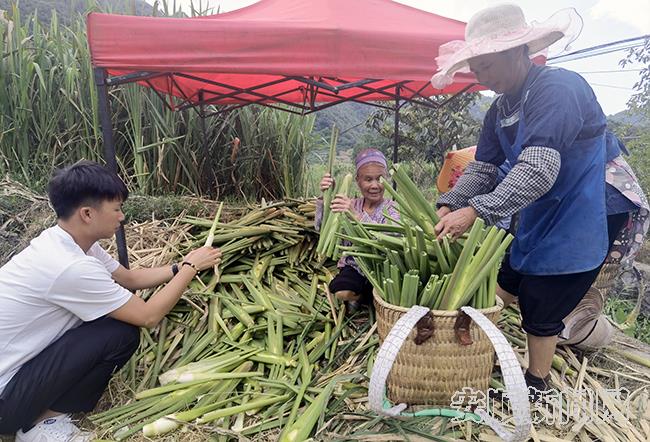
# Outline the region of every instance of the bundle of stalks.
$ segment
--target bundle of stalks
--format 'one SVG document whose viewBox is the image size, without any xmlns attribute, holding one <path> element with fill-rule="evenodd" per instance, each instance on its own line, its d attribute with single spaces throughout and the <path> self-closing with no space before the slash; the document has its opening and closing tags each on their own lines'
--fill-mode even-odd
<svg viewBox="0 0 650 442">
<path fill-rule="evenodd" d="M 327 217 L 324 216 L 320 232 L 318 244 L 316 249 L 321 259 L 330 258 L 335 259 L 338 255 L 340 238 L 338 236 L 342 226 L 342 223 L 347 215 L 341 212 L 335 212 L 329 213 L 330 210 L 325 211 L 325 204 L 323 208 L 324 214 L 328 213 Z M 335 195 L 340 195 L 349 196 L 353 179 L 351 173 L 346 175 L 333 193 Z M 327 204 L 327 197 L 324 203 Z"/>
<path fill-rule="evenodd" d="M 332 129 L 329 151 L 328 159 L 327 172 L 332 178 L 333 175 L 333 170 L 336 153 L 337 141 L 339 132 L 335 125 Z M 330 187 L 324 191 L 323 196 L 323 209 L 322 224 L 326 226 L 330 213 L 330 206 L 333 198 L 335 194 L 334 188 Z"/>
<path fill-rule="evenodd" d="M 495 306 L 496 277 L 501 260 L 512 239 L 504 230 L 486 226 L 480 218 L 476 219 L 470 231 L 460 241 L 450 242 L 446 237 L 439 241 L 433 227 L 439 222 L 434 208 L 424 197 L 400 165 L 394 165 L 390 172 L 398 187 L 397 192 L 387 182 L 384 187 L 398 205 L 400 220 L 389 219 L 388 224 L 363 224 L 352 217 L 342 220 L 346 234 L 338 235 L 352 243 L 351 247 L 340 247 L 344 254 L 355 257 L 360 267 L 373 285 L 377 293 L 388 303 L 405 307 L 410 307 L 417 304 L 440 310 L 455 310 L 468 304 L 481 309 Z"/>
</svg>

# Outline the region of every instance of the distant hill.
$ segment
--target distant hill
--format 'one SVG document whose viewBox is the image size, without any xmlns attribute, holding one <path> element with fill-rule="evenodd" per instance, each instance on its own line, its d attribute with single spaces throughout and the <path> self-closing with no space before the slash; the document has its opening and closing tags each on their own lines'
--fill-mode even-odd
<svg viewBox="0 0 650 442">
<path fill-rule="evenodd" d="M 373 130 L 365 126 L 365 122 L 368 118 L 378 108 L 368 105 L 353 102 L 340 104 L 316 113 L 314 132 L 326 140 L 330 140 L 331 129 L 334 123 L 341 131 L 337 147 L 339 152 L 355 148 L 371 146 L 381 148 L 388 145 L 392 146 L 392 142 L 381 137 Z M 470 117 L 480 123 L 495 97 L 480 95 L 476 102 L 472 105 L 469 111 Z"/>
<path fill-rule="evenodd" d="M 313 132 L 329 141 L 331 133 L 331 129 L 335 123 L 340 132 L 338 143 L 338 150 L 344 150 L 351 149 L 368 134 L 374 132 L 365 126 L 365 122 L 368 117 L 376 108 L 372 106 L 354 102 L 350 102 L 333 106 L 315 113 L 316 118 Z"/>
<path fill-rule="evenodd" d="M 82 15 L 88 11 L 92 10 L 122 14 L 139 15 L 152 15 L 154 8 L 143 0 L 21 0 L 17 2 L 14 0 L 0 0 L 0 9 L 8 11 L 10 15 L 14 5 L 18 2 L 18 8 L 23 19 L 31 15 L 37 11 L 39 21 L 43 24 L 49 24 L 52 16 L 52 11 L 56 10 L 59 21 L 63 24 L 69 24 L 77 15 Z"/>
<path fill-rule="evenodd" d="M 635 111 L 630 109 L 611 115 L 607 117 L 607 127 L 615 134 L 627 145 L 628 149 L 638 148 L 641 145 L 645 146 L 644 152 L 647 152 L 648 140 L 648 134 L 650 134 L 650 114 L 647 112 Z M 647 160 L 637 159 L 637 162 L 643 162 L 643 166 L 636 164 L 637 167 L 641 167 L 645 171 L 637 175 L 644 183 L 646 190 L 650 188 L 648 176 L 648 168 L 645 164 Z M 642 156 L 646 155 L 638 154 Z"/>
<path fill-rule="evenodd" d="M 352 148 L 360 142 L 375 135 L 375 132 L 365 126 L 365 121 L 376 109 L 375 107 L 358 103 L 351 102 L 340 104 L 316 113 L 316 120 L 314 130 L 317 134 L 329 140 L 332 125 L 335 123 L 341 132 L 338 144 L 339 150 L 343 150 Z M 481 123 L 494 98 L 488 96 L 480 95 L 478 99 L 470 109 L 470 116 Z"/>
<path fill-rule="evenodd" d="M 608 115 L 608 120 L 617 124 L 626 125 L 630 125 L 650 127 L 650 116 L 644 114 L 640 112 L 636 112 L 632 110 L 628 109 L 609 116 Z"/>
</svg>

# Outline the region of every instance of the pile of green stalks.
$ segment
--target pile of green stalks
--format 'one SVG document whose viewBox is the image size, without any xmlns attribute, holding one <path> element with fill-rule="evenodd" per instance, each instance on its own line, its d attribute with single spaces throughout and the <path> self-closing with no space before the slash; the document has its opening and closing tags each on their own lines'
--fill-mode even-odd
<svg viewBox="0 0 650 442">
<path fill-rule="evenodd" d="M 434 228 L 439 220 L 434 208 L 426 199 L 400 165 L 394 165 L 390 172 L 397 185 L 396 191 L 385 181 L 385 188 L 397 204 L 401 219 L 393 219 L 387 214 L 388 223 L 384 224 L 372 224 L 362 223 L 352 217 L 344 218 L 342 222 L 345 233 L 338 235 L 353 245 L 339 247 L 345 255 L 353 256 L 380 296 L 388 303 L 404 307 L 419 305 L 442 310 L 456 310 L 467 304 L 480 309 L 495 306 L 496 281 L 499 265 L 512 239 L 504 230 L 492 226 L 487 228 L 483 220 L 477 218 L 468 234 L 453 242 L 445 237 L 438 241 Z"/>
<path fill-rule="evenodd" d="M 279 440 L 301 440 L 310 436 L 315 440 L 499 440 L 487 426 L 454 421 L 444 417 L 431 417 L 403 420 L 380 417 L 367 408 L 367 381 L 379 346 L 375 323 L 363 312 L 337 327 L 343 317 L 336 302 L 321 294 L 333 266 L 320 267 L 308 259 L 297 265 L 311 269 L 313 273 L 298 272 L 302 285 L 286 277 L 292 298 L 304 297 L 305 285 L 310 287 L 315 274 L 318 278 L 314 320 L 307 321 L 305 310 L 278 305 L 278 296 L 285 297 L 282 291 L 270 299 L 274 309 L 302 313 L 296 324 L 305 328 L 298 333 L 288 314 L 289 324 L 282 318 L 282 357 L 289 365 L 255 361 L 250 353 L 265 347 L 256 354 L 263 358 L 279 348 L 278 317 L 251 304 L 254 299 L 243 283 L 234 283 L 244 292 L 247 302 L 240 302 L 237 293 L 230 293 L 231 282 L 218 283 L 210 294 L 204 289 L 214 274 L 206 271 L 157 329 L 142 330 L 141 347 L 130 363 L 115 378 L 106 396 L 117 408 L 93 416 L 96 426 L 86 425 L 103 437 L 116 433 L 121 438 L 130 431 L 134 440 L 144 440 L 143 429 L 149 434 L 168 432 L 166 436 L 150 436 L 145 438 L 168 440 Z M 533 430 L 540 440 L 591 440 L 604 433 L 615 441 L 642 440 L 632 435 L 636 430 L 649 434 L 646 392 L 650 383 L 647 367 L 639 367 L 619 349 L 610 347 L 594 354 L 574 354 L 570 348 L 558 348 L 551 373 L 554 384 L 563 389 L 588 387 L 597 391 L 624 386 L 632 392 L 632 408 L 626 412 L 622 401 L 608 400 L 607 410 L 629 413 L 613 424 L 600 418 L 586 423 L 567 406 L 565 412 L 568 423 L 562 429 L 541 423 Z M 159 265 L 178 258 L 181 251 L 191 243 L 202 244 L 212 220 L 193 221 L 195 226 L 176 218 L 172 223 L 158 220 L 127 224 L 126 233 L 134 267 Z M 313 203 L 293 202 L 253 208 L 229 207 L 222 218 L 234 220 L 230 223 L 216 223 L 214 243 L 225 244 L 219 234 L 249 214 L 249 221 L 262 212 L 279 222 L 303 216 L 294 225 L 304 227 L 302 234 L 316 241 L 312 226 L 315 207 Z M 513 347 L 521 365 L 525 366 L 526 337 L 521 327 L 520 312 L 511 306 L 501 313 L 498 325 Z M 230 339 L 210 311 L 211 301 L 222 288 L 227 294 L 225 299 L 245 310 L 255 323 L 253 329 L 241 325 L 229 307 L 220 302 L 219 317 L 234 339 Z M 293 272 L 288 263 L 266 272 L 261 284 L 266 294 L 274 285 L 267 280 L 284 281 L 285 270 Z M 492 410 L 500 420 L 511 419 L 511 409 L 497 401 Z M 224 279 L 251 274 L 237 271 L 234 263 L 221 269 Z M 497 365 L 490 384 L 494 388 L 505 388 Z M 209 330 L 214 330 L 218 336 L 204 347 Z M 311 364 L 310 360 L 316 347 L 324 353 Z M 197 395 L 198 385 L 211 386 L 207 393 Z M 108 244 L 106 249 L 114 253 L 116 245 Z M 268 335 L 276 345 L 268 346 Z M 247 406 L 258 407 L 244 412 Z M 331 338 L 324 339 L 328 329 Z M 167 393 L 156 388 L 169 388 Z"/>
<path fill-rule="evenodd" d="M 305 440 L 313 430 L 334 390 L 350 380 L 332 375 L 339 356 L 350 352 L 360 336 L 369 334 L 370 323 L 356 327 L 330 297 L 322 294 L 334 268 L 320 265 L 315 254 L 316 235 L 313 229 L 313 203 L 283 202 L 260 207 L 229 223 L 191 218 L 182 220 L 195 226 L 194 238 L 187 245 L 188 249 L 204 244 L 207 236 L 213 234 L 212 243 L 223 250 L 222 264 L 216 271 L 203 271 L 192 284 L 189 290 L 153 333 L 144 330 L 141 349 L 125 369 L 131 371 L 130 382 L 135 394 L 134 399 L 125 405 L 90 417 L 102 434 L 112 434 L 118 441 L 141 431 L 148 438 L 178 430 L 187 423 L 215 425 L 246 437 L 273 429 L 282 430 L 280 440 L 291 441 Z"/>
</svg>

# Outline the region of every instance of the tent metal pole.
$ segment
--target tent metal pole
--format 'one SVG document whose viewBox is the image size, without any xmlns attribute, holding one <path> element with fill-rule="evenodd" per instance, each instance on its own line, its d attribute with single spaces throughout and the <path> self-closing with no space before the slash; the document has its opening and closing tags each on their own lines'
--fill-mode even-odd
<svg viewBox="0 0 650 442">
<path fill-rule="evenodd" d="M 94 68 L 94 74 L 98 95 L 98 112 L 102 131 L 103 141 L 104 158 L 108 167 L 117 174 L 118 173 L 116 155 L 112 126 L 110 104 L 106 80 L 107 76 L 106 70 L 102 68 Z M 129 269 L 128 258 L 128 252 L 126 244 L 126 240 L 123 223 L 116 232 L 116 238 L 119 261 L 125 268 Z"/>
<path fill-rule="evenodd" d="M 211 194 L 212 182 L 211 177 L 208 177 L 208 172 L 210 164 L 208 164 L 209 159 L 208 138 L 206 122 L 205 106 L 203 103 L 205 98 L 204 95 L 204 91 L 200 90 L 199 93 L 199 99 L 201 103 L 199 107 L 200 122 L 200 126 L 202 137 L 202 141 L 201 145 L 203 157 L 201 164 L 200 171 L 201 176 L 200 180 L 202 187 L 202 191 Z"/>
<path fill-rule="evenodd" d="M 400 113 L 399 115 L 400 107 L 400 92 L 401 86 L 397 85 L 396 90 L 395 111 L 394 118 L 394 138 L 393 153 L 392 158 L 393 164 L 397 164 L 399 160 L 398 154 L 399 136 L 399 131 Z"/>
<path fill-rule="evenodd" d="M 399 138 L 399 127 L 400 117 L 399 113 L 400 109 L 400 92 L 401 86 L 397 84 L 396 89 L 395 109 L 394 118 L 394 143 L 393 147 L 392 160 L 393 164 L 397 164 L 399 160 L 398 152 Z M 397 185 L 393 179 L 393 188 L 396 189 Z"/>
</svg>

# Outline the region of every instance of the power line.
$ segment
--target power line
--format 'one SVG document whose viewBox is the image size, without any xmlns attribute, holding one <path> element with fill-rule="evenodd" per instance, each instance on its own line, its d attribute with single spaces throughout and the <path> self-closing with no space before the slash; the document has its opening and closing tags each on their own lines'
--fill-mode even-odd
<svg viewBox="0 0 650 442">
<path fill-rule="evenodd" d="M 602 44 L 574 51 L 568 54 L 564 54 L 549 58 L 549 61 L 584 53 L 587 52 L 591 52 L 600 49 L 608 48 L 612 46 L 627 43 L 637 43 L 642 40 L 644 41 L 650 37 L 650 33 L 642 36 L 630 38 Z"/>
<path fill-rule="evenodd" d="M 589 82 L 590 85 L 593 86 L 607 87 L 617 89 L 625 90 L 629 91 L 633 91 L 635 89 L 621 86 L 610 85 L 597 83 Z"/>
<path fill-rule="evenodd" d="M 611 70 L 589 71 L 575 71 L 581 74 L 597 74 L 614 73 L 640 72 L 644 69 L 619 69 L 617 70 Z"/>
<path fill-rule="evenodd" d="M 634 48 L 643 46 L 643 43 L 636 44 L 631 44 L 624 46 L 602 49 L 595 50 L 591 52 L 583 53 L 569 56 L 568 54 L 565 56 L 557 57 L 550 59 L 548 64 L 552 64 L 568 62 L 596 56 L 609 54 L 614 52 L 628 50 Z"/>
<path fill-rule="evenodd" d="M 633 48 L 643 46 L 648 38 L 650 38 L 650 34 L 641 36 L 607 43 L 606 43 L 578 50 L 570 53 L 552 57 L 547 60 L 547 64 L 552 64 L 576 60 L 590 57 Z"/>
</svg>

